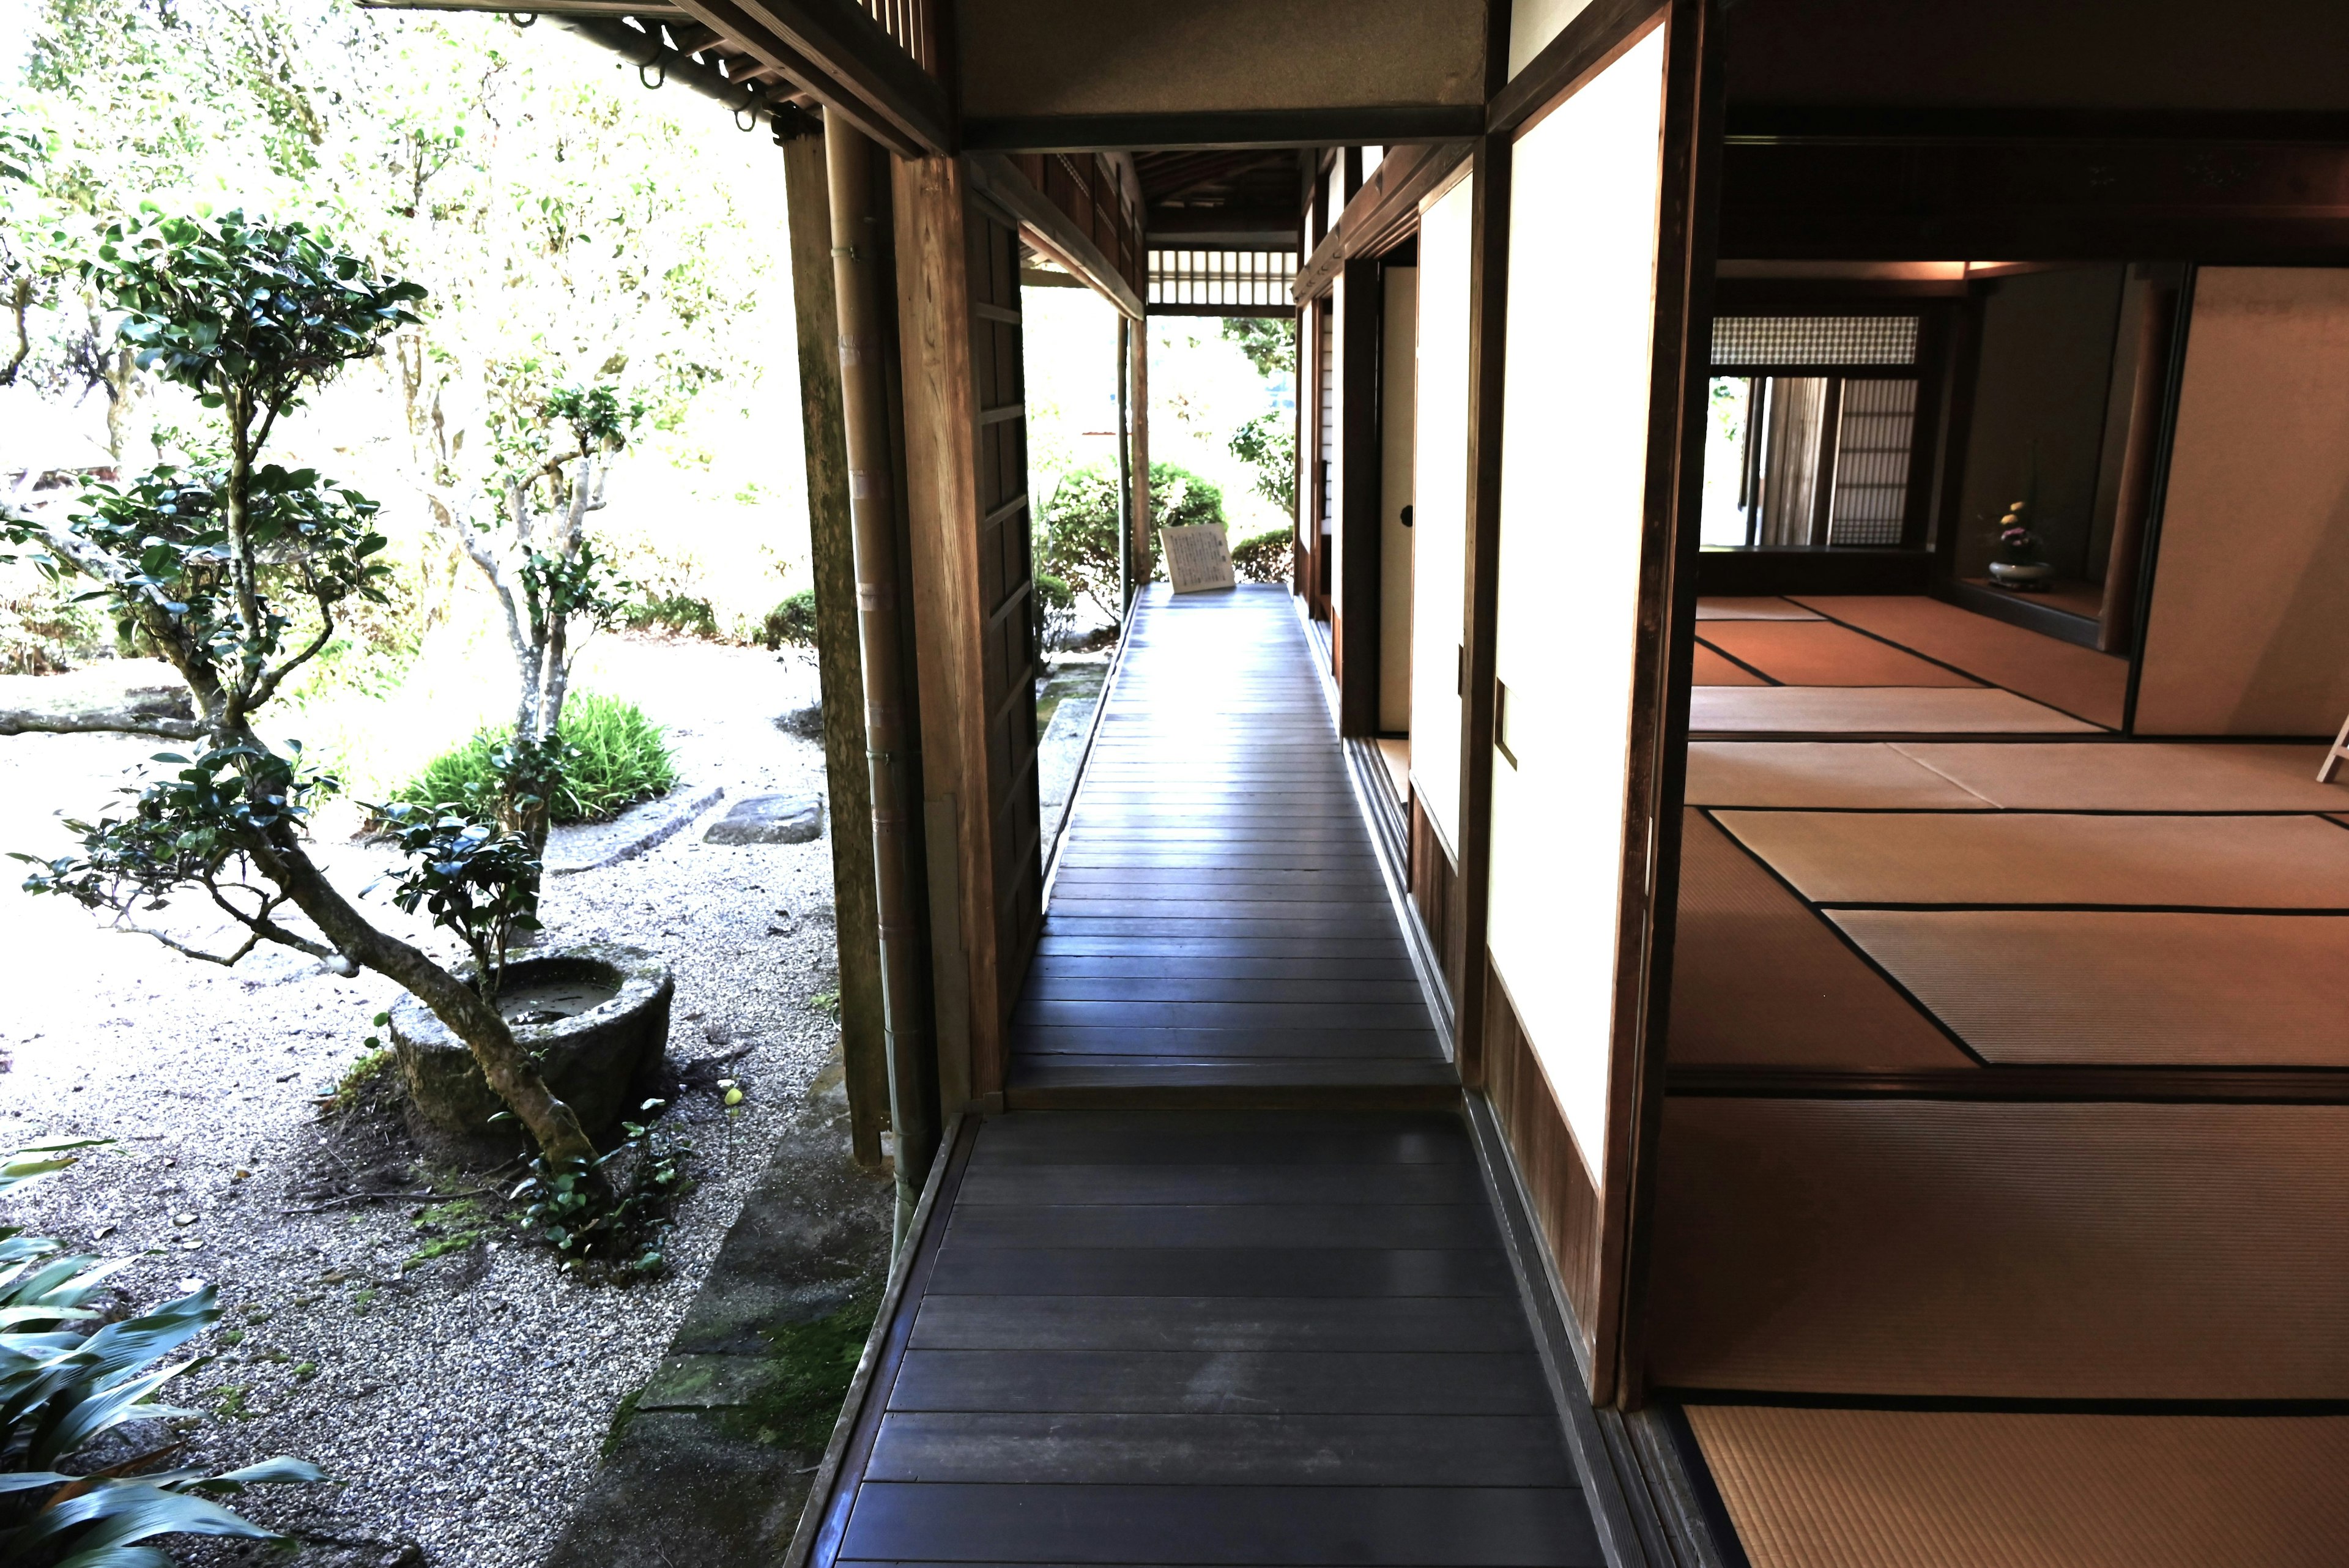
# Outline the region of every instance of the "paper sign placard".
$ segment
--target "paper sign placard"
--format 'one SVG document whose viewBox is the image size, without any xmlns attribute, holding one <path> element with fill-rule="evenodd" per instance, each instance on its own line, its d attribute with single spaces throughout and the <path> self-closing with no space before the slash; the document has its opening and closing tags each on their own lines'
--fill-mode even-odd
<svg viewBox="0 0 2349 1568">
<path fill-rule="evenodd" d="M 1174 594 L 1235 587 L 1236 578 L 1229 553 L 1226 528 L 1218 524 L 1160 528 L 1159 537 Z"/>
</svg>

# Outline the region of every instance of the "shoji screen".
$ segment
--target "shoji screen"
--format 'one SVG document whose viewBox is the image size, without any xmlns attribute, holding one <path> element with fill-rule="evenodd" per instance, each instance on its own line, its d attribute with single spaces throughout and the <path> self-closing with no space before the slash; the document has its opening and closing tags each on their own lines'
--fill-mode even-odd
<svg viewBox="0 0 2349 1568">
<path fill-rule="evenodd" d="M 1522 134 L 1515 145 L 1510 221 L 1495 659 L 1503 696 L 1494 766 L 1488 944 L 1492 963 L 1597 1190 L 1604 1192 L 1625 818 L 1649 460 L 1666 47 L 1662 27 L 1654 27 Z"/>
<path fill-rule="evenodd" d="M 1455 856 L 1459 841 L 1461 702 L 1457 684 L 1464 612 L 1470 349 L 1471 181 L 1465 174 L 1424 206 L 1420 236 L 1416 410 L 1415 426 L 1410 722 L 1413 784 L 1429 818 Z"/>
</svg>

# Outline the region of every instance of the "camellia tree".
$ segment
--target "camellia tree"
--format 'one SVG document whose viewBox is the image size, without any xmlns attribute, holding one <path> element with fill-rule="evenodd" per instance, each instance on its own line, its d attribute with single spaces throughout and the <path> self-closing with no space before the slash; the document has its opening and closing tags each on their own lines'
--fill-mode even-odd
<svg viewBox="0 0 2349 1568">
<path fill-rule="evenodd" d="M 503 826 L 543 852 L 549 826 L 548 805 L 559 786 L 565 760 L 559 727 L 569 680 L 574 625 L 607 626 L 617 614 L 624 587 L 613 576 L 585 529 L 586 514 L 604 508 L 611 463 L 645 412 L 642 402 L 624 403 L 614 388 L 561 388 L 545 398 L 540 419 L 507 421 L 499 431 L 500 461 L 493 486 L 497 518 L 489 527 L 477 526 L 452 509 L 442 512 L 446 524 L 491 586 L 500 604 L 519 680 L 512 734 L 496 755 L 501 783 L 497 809 Z"/>
<path fill-rule="evenodd" d="M 144 787 L 129 814 L 76 825 L 81 853 L 36 865 L 27 890 L 71 897 L 194 958 L 231 964 L 266 941 L 316 956 L 346 975 L 370 969 L 407 988 L 466 1044 L 489 1083 L 555 1165 L 592 1162 L 595 1153 L 574 1112 L 553 1093 L 495 1007 L 496 964 L 507 932 L 533 925 L 541 864 L 527 841 L 456 809 L 398 814 L 412 867 L 394 898 L 410 910 L 420 903 L 471 947 L 480 966 L 472 984 L 372 922 L 328 882 L 305 845 L 310 804 L 334 784 L 303 763 L 297 747 L 274 748 L 256 729 L 256 715 L 334 636 L 338 606 L 382 593 L 375 504 L 346 486 L 259 461 L 277 421 L 348 363 L 372 355 L 424 295 L 303 225 L 245 216 L 167 217 L 150 213 L 108 229 L 86 271 L 122 314 L 119 333 L 153 373 L 192 390 L 223 425 L 225 462 L 200 471 L 160 468 L 125 484 L 95 486 L 66 522 L 0 521 L 11 544 L 39 545 L 45 570 L 80 578 L 184 678 L 192 700 L 191 719 L 125 719 L 115 728 L 200 744 L 197 756 L 160 755 L 180 771 Z M 137 915 L 196 891 L 246 934 L 233 952 L 215 953 L 138 924 Z M 289 904 L 317 931 L 314 938 L 279 920 Z"/>
</svg>

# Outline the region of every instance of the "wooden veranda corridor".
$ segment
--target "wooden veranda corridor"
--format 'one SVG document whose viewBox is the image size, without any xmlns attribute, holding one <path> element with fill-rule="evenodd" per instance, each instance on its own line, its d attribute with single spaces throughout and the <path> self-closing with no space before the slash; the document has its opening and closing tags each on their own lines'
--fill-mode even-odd
<svg viewBox="0 0 2349 1568">
<path fill-rule="evenodd" d="M 1361 814 L 1306 638 L 1285 589 L 1262 585 L 1176 598 L 1157 584 L 1137 606 L 1124 658 L 1076 794 L 1040 945 L 1010 1033 L 1009 1095 L 1014 1106 L 1076 1103 L 1129 1088 L 1453 1089 L 1458 1079 L 1443 1054 Z"/>
<path fill-rule="evenodd" d="M 1550 1379 L 1493 1167 L 1473 1138 L 1412 968 L 1299 624 L 1278 588 L 1145 603 L 1086 777 L 1017 1033 L 1012 1112 L 959 1124 L 899 1275 L 834 1472 L 810 1501 L 813 1568 L 852 1563 L 1570 1565 L 1606 1562 Z M 1019 1108 L 1022 1084 L 1048 1106 L 1065 1088 L 1082 1108 Z"/>
</svg>

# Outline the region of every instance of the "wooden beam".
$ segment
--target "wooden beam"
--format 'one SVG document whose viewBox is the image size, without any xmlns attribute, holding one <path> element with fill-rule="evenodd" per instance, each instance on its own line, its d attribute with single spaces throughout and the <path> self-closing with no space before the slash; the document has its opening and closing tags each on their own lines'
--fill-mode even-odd
<svg viewBox="0 0 2349 1568">
<path fill-rule="evenodd" d="M 1753 259 L 1827 257 L 1857 260 L 1922 257 L 2106 260 L 2134 255 L 2189 256 L 2207 264 L 2349 260 L 2349 145 L 2057 139 L 2010 136 L 1965 141 L 1774 140 L 1732 142 L 1725 151 L 1721 224 L 1723 254 Z"/>
<path fill-rule="evenodd" d="M 1103 253 L 1090 234 L 1031 184 L 1009 158 L 998 153 L 968 153 L 964 160 L 968 183 L 1010 213 L 1031 244 L 1049 254 L 1129 317 L 1139 318 L 1144 312 L 1143 302 L 1110 257 Z"/>
<path fill-rule="evenodd" d="M 1472 151 L 1473 143 L 1456 142 L 1408 148 L 1386 157 L 1346 204 L 1338 223 L 1304 261 L 1291 292 L 1300 302 L 1325 291 L 1340 268 L 1355 259 L 1381 254 L 1417 227 L 1419 202 L 1444 182 Z"/>
<path fill-rule="evenodd" d="M 1474 106 L 1401 105 L 1363 109 L 1269 110 L 1226 110 L 1130 115 L 1087 115 L 969 119 L 961 126 L 964 148 L 1010 152 L 1227 149 L 1317 148 L 1342 144 L 1398 145 L 1463 140 L 1480 133 L 1485 111 Z"/>
<path fill-rule="evenodd" d="M 824 145 L 821 138 L 802 137 L 785 142 L 783 152 L 800 378 L 825 769 L 830 806 L 842 1044 L 854 1158 L 875 1168 L 883 1157 L 880 1134 L 888 1122 L 888 1074 L 884 1027 L 877 900 L 851 500 L 843 407 L 838 324 Z"/>
<path fill-rule="evenodd" d="M 825 67 L 835 79 L 927 153 L 939 154 L 953 150 L 953 117 L 947 91 L 856 0 L 741 0 L 745 10 L 763 22 L 782 43 Z"/>
<path fill-rule="evenodd" d="M 864 81 L 874 70 L 844 68 L 838 57 L 808 47 L 802 36 L 783 27 L 777 16 L 794 16 L 802 7 L 773 0 L 681 0 L 682 8 L 709 28 L 739 41 L 750 57 L 773 69 L 876 141 L 903 158 L 945 151 L 952 137 L 943 93 L 863 11 L 840 1 L 871 29 L 854 36 L 867 49 L 885 48 L 902 63 L 905 71 L 927 89 L 875 96 Z M 830 45 L 833 33 L 820 34 Z"/>
</svg>

